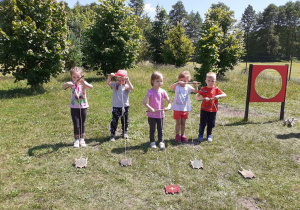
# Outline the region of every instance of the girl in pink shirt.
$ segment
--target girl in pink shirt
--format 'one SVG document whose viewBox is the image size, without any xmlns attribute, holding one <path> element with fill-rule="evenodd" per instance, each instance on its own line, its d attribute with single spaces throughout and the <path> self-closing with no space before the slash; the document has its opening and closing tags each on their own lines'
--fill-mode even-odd
<svg viewBox="0 0 300 210">
<path fill-rule="evenodd" d="M 154 72 L 151 77 L 151 82 L 152 88 L 148 90 L 148 91 L 143 101 L 143 105 L 148 109 L 147 113 L 149 126 L 150 128 L 150 147 L 152 148 L 156 148 L 155 140 L 154 137 L 156 128 L 157 126 L 158 136 L 158 140 L 159 146 L 161 149 L 165 149 L 165 145 L 163 137 L 164 115 L 164 111 L 170 110 L 171 106 L 171 102 L 166 91 L 160 87 L 163 85 L 163 75 L 159 72 Z M 164 100 L 165 98 L 168 103 L 168 107 L 164 109 Z"/>
</svg>

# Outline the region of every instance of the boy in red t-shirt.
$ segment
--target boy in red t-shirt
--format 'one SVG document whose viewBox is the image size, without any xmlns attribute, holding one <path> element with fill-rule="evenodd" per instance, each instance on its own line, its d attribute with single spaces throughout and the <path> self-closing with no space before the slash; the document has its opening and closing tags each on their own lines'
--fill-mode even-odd
<svg viewBox="0 0 300 210">
<path fill-rule="evenodd" d="M 203 136 L 206 125 L 207 125 L 207 139 L 210 143 L 212 140 L 212 129 L 214 128 L 215 124 L 216 117 L 216 113 L 218 109 L 218 99 L 226 97 L 227 95 L 223 92 L 216 86 L 215 87 L 216 81 L 216 73 L 212 72 L 208 72 L 206 76 L 206 80 L 205 81 L 207 85 L 199 90 L 195 97 L 198 100 L 202 101 L 201 107 L 200 118 L 199 130 L 198 141 L 203 141 Z"/>
</svg>

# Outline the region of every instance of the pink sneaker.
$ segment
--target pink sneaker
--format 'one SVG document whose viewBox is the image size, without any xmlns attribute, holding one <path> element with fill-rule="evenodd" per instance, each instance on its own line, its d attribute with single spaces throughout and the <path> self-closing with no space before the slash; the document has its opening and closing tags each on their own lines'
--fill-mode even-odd
<svg viewBox="0 0 300 210">
<path fill-rule="evenodd" d="M 188 139 L 186 138 L 184 134 L 181 136 L 181 141 L 185 143 L 188 143 Z"/>
<path fill-rule="evenodd" d="M 179 143 L 181 143 L 181 138 L 179 134 L 177 134 L 175 138 L 175 140 Z"/>
</svg>

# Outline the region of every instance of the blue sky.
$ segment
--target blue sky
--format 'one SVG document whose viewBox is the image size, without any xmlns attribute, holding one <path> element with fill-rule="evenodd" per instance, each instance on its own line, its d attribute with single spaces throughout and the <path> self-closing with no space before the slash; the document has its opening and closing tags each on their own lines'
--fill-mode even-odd
<svg viewBox="0 0 300 210">
<path fill-rule="evenodd" d="M 242 15 L 247 6 L 250 4 L 256 12 L 262 12 L 268 5 L 272 3 L 278 6 L 281 6 L 287 3 L 290 0 L 180 0 L 182 1 L 186 11 L 189 13 L 192 11 L 196 12 L 198 11 L 202 19 L 204 19 L 204 15 L 208 10 L 212 4 L 217 4 L 218 2 L 222 2 L 235 12 L 235 17 L 239 22 Z M 172 7 L 172 6 L 176 4 L 179 0 L 144 0 L 145 6 L 145 10 L 151 18 L 155 16 L 155 9 L 157 5 L 164 7 L 168 14 Z M 96 0 L 65 0 L 69 5 L 72 9 L 77 1 L 82 5 L 89 4 L 93 2 L 99 2 Z M 292 0 L 292 2 L 296 2 L 296 0 Z"/>
</svg>

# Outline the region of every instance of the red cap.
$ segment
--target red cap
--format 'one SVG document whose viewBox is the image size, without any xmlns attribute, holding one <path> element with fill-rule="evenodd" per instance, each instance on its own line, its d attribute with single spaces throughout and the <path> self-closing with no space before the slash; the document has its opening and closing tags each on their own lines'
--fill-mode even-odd
<svg viewBox="0 0 300 210">
<path fill-rule="evenodd" d="M 127 71 L 125 70 L 118 70 L 116 74 L 114 75 L 116 76 L 127 77 Z"/>
</svg>

